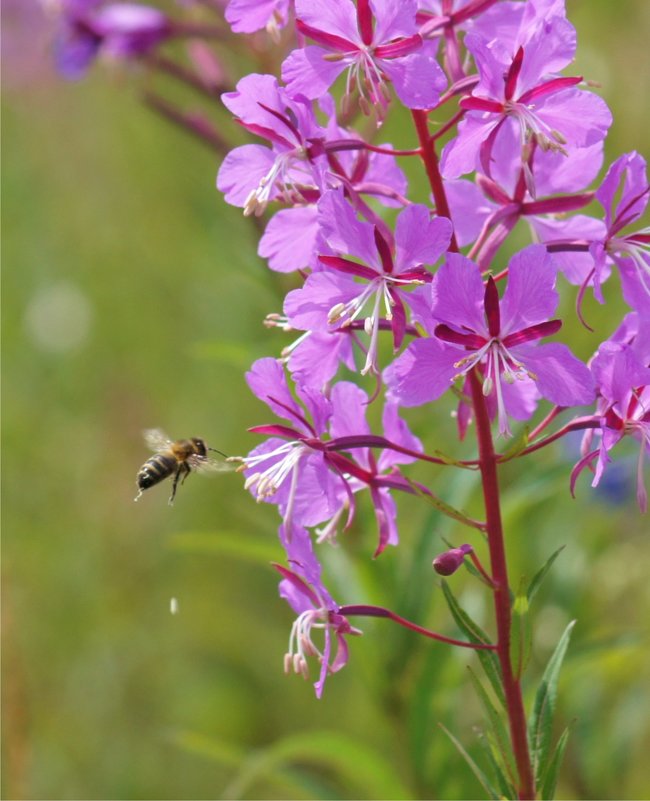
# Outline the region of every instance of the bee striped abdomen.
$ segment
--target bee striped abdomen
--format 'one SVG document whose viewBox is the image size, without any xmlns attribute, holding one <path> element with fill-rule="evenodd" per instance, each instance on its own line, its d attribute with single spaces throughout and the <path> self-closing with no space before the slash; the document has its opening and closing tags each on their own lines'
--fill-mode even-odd
<svg viewBox="0 0 650 801">
<path fill-rule="evenodd" d="M 172 456 L 162 453 L 151 456 L 140 469 L 137 476 L 137 485 L 140 490 L 148 489 L 171 475 L 177 467 L 177 460 Z"/>
</svg>

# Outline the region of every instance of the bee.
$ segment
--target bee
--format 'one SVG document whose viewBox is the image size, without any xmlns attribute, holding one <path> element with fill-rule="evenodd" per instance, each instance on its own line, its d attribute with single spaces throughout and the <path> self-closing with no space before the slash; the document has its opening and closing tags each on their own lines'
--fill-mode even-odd
<svg viewBox="0 0 650 801">
<path fill-rule="evenodd" d="M 227 457 L 221 451 L 207 446 L 202 438 L 171 440 L 160 429 L 149 429 L 144 432 L 144 438 L 148 447 L 155 452 L 141 467 L 137 475 L 138 493 L 134 500 L 138 500 L 144 491 L 173 475 L 172 491 L 168 503 L 173 504 L 179 482 L 183 484 L 188 475 L 193 471 L 208 472 L 226 472 L 235 468 L 225 461 Z M 213 451 L 222 455 L 223 461 L 208 456 L 208 451 Z"/>
</svg>

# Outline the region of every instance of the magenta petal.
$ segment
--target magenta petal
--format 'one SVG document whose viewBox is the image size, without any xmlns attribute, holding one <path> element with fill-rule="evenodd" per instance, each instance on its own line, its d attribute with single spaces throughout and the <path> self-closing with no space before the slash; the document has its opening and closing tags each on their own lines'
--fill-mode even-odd
<svg viewBox="0 0 650 801">
<path fill-rule="evenodd" d="M 345 199 L 342 190 L 331 190 L 324 194 L 318 204 L 319 222 L 325 240 L 333 252 L 339 255 L 348 255 L 357 259 L 377 272 L 381 272 L 379 266 L 379 257 L 375 240 L 374 226 L 358 219 L 353 208 Z"/>
<path fill-rule="evenodd" d="M 285 27 L 288 18 L 289 0 L 230 0 L 225 10 L 225 19 L 230 24 L 233 31 L 237 33 L 251 33 L 266 28 L 269 22 L 275 19 L 275 15 L 279 14 L 281 21 L 277 27 Z"/>
<path fill-rule="evenodd" d="M 350 64 L 345 60 L 335 61 L 329 61 L 324 58 L 329 54 L 327 50 L 317 46 L 308 46 L 304 48 L 292 51 L 282 64 L 282 79 L 286 83 L 288 91 L 293 95 L 301 94 L 310 99 L 318 98 L 327 92 L 340 73 L 344 71 Z"/>
<path fill-rule="evenodd" d="M 267 258 L 270 269 L 285 273 L 309 267 L 313 264 L 318 232 L 319 231 L 316 206 L 307 206 L 281 210 L 271 218 L 259 243 L 258 253 L 262 258 Z"/>
<path fill-rule="evenodd" d="M 522 380 L 517 380 L 511 384 L 502 381 L 501 389 L 503 400 L 508 416 L 516 420 L 522 421 L 530 419 L 536 410 L 539 400 L 541 396 L 536 384 L 533 380 L 526 378 Z M 490 398 L 494 398 L 493 394 Z"/>
<path fill-rule="evenodd" d="M 332 407 L 332 415 L 330 427 L 330 433 L 333 439 L 350 435 L 358 435 L 370 433 L 370 429 L 366 419 L 366 410 L 368 402 L 368 396 L 361 388 L 350 382 L 338 382 L 332 389 L 331 395 Z"/>
<path fill-rule="evenodd" d="M 293 350 L 289 359 L 289 368 L 297 383 L 306 386 L 312 386 L 322 389 L 335 375 L 341 363 L 345 364 L 351 371 L 355 371 L 354 355 L 351 336 L 348 328 L 327 333 L 311 332 L 304 341 Z"/>
<path fill-rule="evenodd" d="M 227 154 L 219 170 L 217 177 L 217 187 L 225 196 L 225 201 L 234 206 L 243 207 L 251 191 L 259 186 L 260 181 L 271 169 L 275 162 L 275 154 L 269 148 L 253 144 L 249 144 L 234 149 Z"/>
<path fill-rule="evenodd" d="M 292 325 L 299 330 L 313 330 L 326 332 L 330 329 L 327 320 L 330 309 L 338 303 L 344 303 L 359 294 L 359 285 L 351 278 L 340 273 L 318 272 L 310 275 L 302 288 L 289 292 L 285 299 L 284 306 L 284 311 Z"/>
<path fill-rule="evenodd" d="M 302 416 L 302 411 L 289 391 L 284 370 L 276 360 L 270 357 L 266 357 L 258 360 L 253 364 L 250 371 L 246 373 L 246 380 L 253 393 L 261 400 L 266 403 L 275 414 L 282 419 L 289 421 L 294 426 L 297 422 L 297 417 L 293 416 L 288 410 L 292 410 L 298 416 Z"/>
<path fill-rule="evenodd" d="M 501 115 L 491 114 L 486 120 L 479 116 L 475 116 L 471 111 L 463 122 L 458 125 L 458 135 L 445 146 L 442 154 L 440 167 L 444 178 L 457 178 L 465 174 L 472 172 L 476 169 L 480 147 L 492 131 L 502 120 Z"/>
<path fill-rule="evenodd" d="M 487 199 L 481 190 L 472 180 L 450 180 L 445 183 L 446 192 L 451 212 L 456 240 L 460 246 L 464 246 L 475 241 L 488 217 L 497 210 L 498 206 Z"/>
<path fill-rule="evenodd" d="M 607 105 L 603 99 L 590 92 L 578 89 L 567 89 L 544 100 L 538 111 L 539 117 L 553 130 L 559 131 L 570 144 L 578 146 L 589 146 L 604 139 L 612 122 L 612 115 Z"/>
<path fill-rule="evenodd" d="M 296 17 L 308 25 L 324 33 L 344 38 L 356 43 L 361 44 L 357 23 L 356 8 L 351 0 L 329 0 L 325 3 L 320 0 L 296 0 Z"/>
<path fill-rule="evenodd" d="M 435 59 L 435 51 L 424 45 L 419 51 L 400 58 L 381 60 L 381 68 L 391 80 L 397 95 L 407 108 L 418 109 L 425 109 L 432 108 L 438 104 L 441 92 L 447 87 L 447 80 L 442 70 Z"/>
<path fill-rule="evenodd" d="M 410 431 L 405 421 L 399 417 L 397 404 L 386 401 L 382 418 L 384 436 L 392 442 L 403 446 L 417 452 L 421 452 L 423 448 L 421 441 Z M 411 463 L 417 458 L 384 448 L 377 461 L 379 471 L 383 472 L 394 465 Z"/>
<path fill-rule="evenodd" d="M 554 287 L 556 276 L 556 268 L 552 256 L 548 254 L 545 245 L 530 245 L 512 257 L 508 270 L 508 283 L 501 302 L 501 331 L 503 336 L 548 319 L 554 313 L 559 301 L 559 296 Z"/>
<path fill-rule="evenodd" d="M 447 324 L 456 330 L 468 329 L 473 332 L 486 333 L 486 325 L 484 317 L 484 288 L 479 269 L 475 263 L 460 254 L 449 254 L 445 262 L 435 275 L 432 285 L 432 315 L 439 321 Z"/>
<path fill-rule="evenodd" d="M 608 227 L 612 225 L 618 213 L 622 213 L 626 220 L 631 221 L 639 217 L 644 211 L 650 199 L 646 174 L 646 163 L 642 156 L 635 152 L 631 152 L 620 157 L 612 164 L 595 195 L 605 210 Z M 622 191 L 619 197 L 617 196 L 622 183 Z"/>
<path fill-rule="evenodd" d="M 384 378 L 389 391 L 389 398 L 403 406 L 418 406 L 436 399 L 447 390 L 458 371 L 454 364 L 459 357 L 459 350 L 448 347 L 434 338 L 415 340 L 384 372 Z"/>
<path fill-rule="evenodd" d="M 570 407 L 589 404 L 594 401 L 595 393 L 593 377 L 587 366 L 575 357 L 566 345 L 559 343 L 548 343 L 537 345 L 523 345 L 512 349 L 513 355 L 524 363 L 525 368 L 532 373 L 542 396 L 557 405 Z"/>
<path fill-rule="evenodd" d="M 370 0 L 370 4 L 375 16 L 375 26 L 373 39 L 375 43 L 386 43 L 399 38 L 409 36 L 416 32 L 415 15 L 419 5 L 415 0 Z"/>
<path fill-rule="evenodd" d="M 606 229 L 603 221 L 581 214 L 562 219 L 557 219 L 553 217 L 528 217 L 527 221 L 533 229 L 538 240 L 545 243 L 549 243 L 555 240 L 570 240 L 603 241 L 606 235 Z M 594 261 L 589 251 L 561 251 L 553 253 L 553 258 L 558 268 L 572 285 L 580 285 L 585 281 L 594 267 Z M 601 272 L 603 281 L 609 276 L 610 270 L 607 268 Z"/>
<path fill-rule="evenodd" d="M 445 251 L 449 245 L 452 231 L 451 222 L 445 217 L 436 217 L 432 219 L 428 208 L 421 205 L 413 204 L 402 211 L 396 220 L 395 238 L 396 244 L 395 273 L 398 275 L 405 270 L 417 265 L 433 265 Z"/>
<path fill-rule="evenodd" d="M 337 510 L 338 506 L 338 490 L 341 484 L 341 480 L 327 468 L 322 454 L 314 453 L 303 458 L 298 465 L 299 475 L 299 481 L 294 500 L 292 518 L 298 524 L 310 527 L 318 525 L 330 519 Z M 286 513 L 286 506 L 282 504 L 281 512 Z M 283 485 L 287 485 L 288 479 Z"/>
</svg>

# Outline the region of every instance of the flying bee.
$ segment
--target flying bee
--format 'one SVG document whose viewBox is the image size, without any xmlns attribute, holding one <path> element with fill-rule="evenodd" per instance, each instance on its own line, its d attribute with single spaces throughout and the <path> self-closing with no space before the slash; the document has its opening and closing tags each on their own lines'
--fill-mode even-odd
<svg viewBox="0 0 650 801">
<path fill-rule="evenodd" d="M 202 438 L 193 438 L 172 441 L 160 429 L 149 429 L 144 431 L 144 438 L 148 447 L 155 452 L 141 467 L 137 475 L 138 494 L 135 498 L 136 502 L 145 490 L 173 475 L 172 490 L 168 504 L 172 506 L 180 480 L 181 485 L 192 471 L 205 472 L 226 472 L 235 468 L 225 461 L 227 457 L 221 451 L 207 446 Z M 208 456 L 208 451 L 219 453 L 223 459 L 218 459 Z"/>
</svg>

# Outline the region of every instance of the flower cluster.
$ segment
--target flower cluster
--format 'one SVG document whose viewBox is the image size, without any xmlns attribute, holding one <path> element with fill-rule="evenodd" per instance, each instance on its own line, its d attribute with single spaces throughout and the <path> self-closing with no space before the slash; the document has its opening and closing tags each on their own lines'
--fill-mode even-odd
<svg viewBox="0 0 650 801">
<path fill-rule="evenodd" d="M 348 658 L 343 637 L 353 631 L 322 583 L 317 551 L 353 522 L 358 490 L 368 489 L 380 532 L 374 555 L 399 541 L 394 493 L 431 493 L 406 477 L 403 466 L 419 458 L 433 461 L 399 415 L 399 408 L 427 405 L 451 391 L 459 398 L 457 420 L 463 437 L 474 416 L 471 381 L 479 381 L 486 407 L 503 437 L 511 436 L 512 421 L 529 421 L 543 403 L 548 411 L 528 444 L 529 453 L 575 428 L 585 429 L 583 455 L 570 477 L 572 490 L 582 469 L 593 468 L 596 485 L 621 438 L 632 437 L 640 442 L 638 499 L 646 507 L 641 460 L 650 446 L 650 338 L 647 323 L 650 306 L 650 236 L 636 224 L 650 199 L 644 160 L 634 152 L 613 163 L 598 189 L 589 189 L 602 167 L 604 139 L 612 119 L 606 104 L 577 77 L 561 74 L 573 59 L 577 40 L 561 0 L 434 2 L 374 0 L 250 4 L 232 0 L 225 15 L 236 31 L 268 30 L 277 40 L 280 28 L 293 23 L 301 44 L 284 58 L 280 76 L 249 74 L 222 100 L 240 124 L 264 143 L 237 147 L 224 158 L 216 183 L 228 202 L 255 216 L 272 211 L 258 250 L 273 271 L 296 273 L 298 286 L 287 293 L 282 312 L 270 313 L 266 323 L 295 335 L 277 359 L 260 359 L 247 376 L 250 388 L 280 420 L 251 429 L 267 438 L 242 460 L 248 489 L 259 500 L 278 506 L 281 538 L 291 567 L 282 569 L 281 593 L 298 613 L 287 664 L 304 675 L 309 655 L 320 660 L 319 696 L 327 673 L 337 671 Z M 620 272 L 622 293 L 632 312 L 621 329 L 600 345 L 590 363 L 582 362 L 561 339 L 559 276 L 578 287 L 574 300 L 580 320 L 583 294 L 590 288 L 601 303 L 614 264 Z M 416 141 L 408 151 L 377 140 L 386 117 L 401 107 L 413 118 Z M 432 188 L 432 204 L 412 201 L 399 158 L 420 158 Z M 499 251 L 520 219 L 528 224 L 532 243 L 503 263 Z M 560 432 L 542 438 L 543 431 L 559 414 L 579 410 Z M 382 405 L 381 430 L 372 434 L 365 410 Z M 472 546 L 449 550 L 455 565 L 436 569 L 452 573 Z M 316 626 L 324 631 L 324 647 L 314 646 L 310 634 Z M 447 138 L 438 163 L 438 142 Z M 369 134 L 364 117 L 375 121 Z"/>
<path fill-rule="evenodd" d="M 399 407 L 422 406 L 453 390 L 459 397 L 457 421 L 462 437 L 473 417 L 469 377 L 478 377 L 488 410 L 503 437 L 511 436 L 512 421 L 529 421 L 543 402 L 552 404 L 545 421 L 581 406 L 581 412 L 562 429 L 584 428 L 583 456 L 570 477 L 572 490 L 582 469 L 593 466 L 596 485 L 616 444 L 627 435 L 640 441 L 638 500 L 646 508 L 641 462 L 650 445 L 650 355 L 647 323 L 650 306 L 649 231 L 634 229 L 650 198 L 644 160 L 636 153 L 624 155 L 611 166 L 598 190 L 589 190 L 603 163 L 603 142 L 612 119 L 606 104 L 577 77 L 561 74 L 573 59 L 577 40 L 561 0 L 447 4 L 381 0 L 335 1 L 295 0 L 294 23 L 304 45 L 285 56 L 281 84 L 271 75 L 247 75 L 223 101 L 245 128 L 268 143 L 239 146 L 224 159 L 217 182 L 229 202 L 255 214 L 274 209 L 258 249 L 273 270 L 298 273 L 300 285 L 287 294 L 282 314 L 270 314 L 267 322 L 297 336 L 276 360 L 264 359 L 253 365 L 248 385 L 282 421 L 251 429 L 270 437 L 243 459 L 248 487 L 257 499 L 276 504 L 281 516 L 281 537 L 294 573 L 285 572 L 282 593 L 300 615 L 294 627 L 298 645 L 316 620 L 326 633 L 325 649 L 302 648 L 293 667 L 304 673 L 304 655 L 315 654 L 323 666 L 316 690 L 320 694 L 326 673 L 338 669 L 345 658 L 331 655 L 330 638 L 335 633 L 343 654 L 342 636 L 349 632 L 322 584 L 314 550 L 353 520 L 357 490 L 369 489 L 380 531 L 375 556 L 399 539 L 393 494 L 414 489 L 401 472 L 406 462 L 428 457 L 398 414 Z M 591 286 L 598 301 L 615 264 L 631 315 L 587 365 L 560 339 L 558 276 L 579 287 L 575 300 L 579 317 L 582 297 Z M 292 20 L 286 3 L 264 3 L 266 17 L 235 0 L 228 6 L 236 31 L 278 27 Z M 386 117 L 401 105 L 412 113 L 419 146 L 405 152 L 375 141 Z M 433 205 L 412 202 L 397 159 L 420 156 L 432 187 Z M 503 264 L 499 251 L 520 219 L 528 223 L 532 243 Z M 383 403 L 383 430 L 371 436 L 364 409 Z M 365 137 L 349 125 L 356 115 L 375 118 L 375 133 Z M 457 108 L 439 134 L 428 134 L 428 122 L 448 118 L 452 103 Z M 546 421 L 538 426 L 528 450 L 541 446 Z M 314 536 L 304 560 L 295 556 L 296 540 L 306 549 L 311 528 Z M 364 376 L 375 378 L 370 399 L 359 385 Z M 438 168 L 437 139 L 450 130 Z M 593 211 L 593 199 L 602 204 L 604 216 Z M 387 218 L 380 207 L 399 209 Z"/>
<path fill-rule="evenodd" d="M 583 430 L 582 453 L 567 482 L 573 493 L 582 472 L 590 469 L 596 486 L 625 438 L 639 443 L 637 503 L 647 509 L 642 463 L 650 447 L 650 231 L 641 221 L 650 199 L 645 160 L 636 152 L 623 154 L 603 172 L 603 143 L 612 120 L 608 107 L 580 76 L 565 74 L 575 55 L 577 37 L 560 0 L 230 0 L 222 11 L 219 0 L 184 0 L 177 9 L 200 16 L 184 22 L 150 6 L 101 0 L 58 0 L 57 62 L 64 76 L 79 78 L 97 55 L 147 64 L 214 98 L 219 93 L 226 109 L 255 141 L 230 148 L 217 127 L 150 94 L 148 104 L 223 154 L 216 181 L 227 202 L 264 221 L 258 252 L 271 270 L 292 275 L 282 309 L 270 310 L 265 323 L 292 336 L 279 355 L 258 360 L 247 375 L 248 385 L 276 419 L 250 429 L 265 439 L 240 459 L 246 487 L 257 500 L 277 507 L 288 567 L 280 566 L 280 592 L 297 614 L 285 667 L 306 677 L 310 658 L 320 662 L 316 691 L 320 697 L 326 677 L 347 662 L 346 636 L 357 633 L 323 584 L 320 553 L 354 523 L 358 502 L 371 504 L 377 526 L 369 551 L 376 557 L 399 542 L 396 495 L 427 498 L 449 512 L 432 488 L 410 479 L 408 466 L 417 461 L 482 470 L 484 457 L 465 461 L 426 450 L 402 417 L 404 408 L 428 405 L 452 392 L 459 438 L 482 419 L 493 421 L 501 443 L 541 411 L 544 415 L 514 454 L 496 453 L 495 460 L 526 457 L 572 431 Z M 584 324 L 583 299 L 589 291 L 600 304 L 621 295 L 630 312 L 614 333 L 605 332 L 582 361 L 562 339 L 561 308 Z M 218 61 L 197 40 L 224 37 L 226 22 L 237 33 L 250 35 L 258 51 L 277 52 L 277 74 L 252 73 L 230 86 Z M 468 556 L 488 585 L 495 586 L 468 543 L 443 553 L 433 566 L 444 576 L 454 572 Z M 161 51 L 170 39 L 189 37 L 192 68 L 176 66 Z M 430 186 L 430 197 L 415 196 L 401 166 L 410 159 L 420 165 Z M 406 145 L 402 150 L 381 135 L 387 118 L 401 119 Z M 507 260 L 503 255 L 515 229 L 528 231 L 530 243 Z M 450 510 L 453 517 L 490 536 L 489 526 Z M 346 607 L 405 623 L 399 616 L 367 607 Z M 200 14 L 207 8 L 219 14 L 219 25 L 207 24 Z M 561 428 L 548 432 L 562 414 L 568 418 Z M 560 304 L 562 290 L 572 302 Z"/>
</svg>

